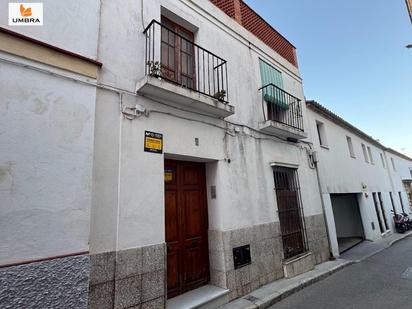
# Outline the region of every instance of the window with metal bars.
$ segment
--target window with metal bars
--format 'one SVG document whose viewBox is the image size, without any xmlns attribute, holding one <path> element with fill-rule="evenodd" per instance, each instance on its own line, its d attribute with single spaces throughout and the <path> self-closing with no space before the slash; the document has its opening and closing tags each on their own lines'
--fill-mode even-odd
<svg viewBox="0 0 412 309">
<path fill-rule="evenodd" d="M 377 217 L 379 225 L 380 231 L 382 233 L 386 232 L 385 231 L 384 224 L 383 226 L 382 218 L 380 213 L 379 208 L 377 197 L 377 195 L 374 191 L 372 194 L 375 208 L 375 210 Z"/>
<path fill-rule="evenodd" d="M 297 170 L 292 168 L 278 166 L 273 167 L 276 196 L 280 225 L 284 254 L 284 258 L 288 259 L 303 253 L 307 250 L 307 243 L 304 219 Z"/>
</svg>

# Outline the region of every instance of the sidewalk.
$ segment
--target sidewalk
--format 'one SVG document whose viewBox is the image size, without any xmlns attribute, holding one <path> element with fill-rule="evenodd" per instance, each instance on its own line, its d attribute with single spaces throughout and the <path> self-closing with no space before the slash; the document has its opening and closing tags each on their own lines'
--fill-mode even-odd
<svg viewBox="0 0 412 309">
<path fill-rule="evenodd" d="M 412 230 L 403 234 L 393 233 L 379 240 L 373 242 L 369 241 L 364 241 L 341 255 L 340 258 L 351 261 L 357 263 L 371 256 L 376 254 L 385 249 L 389 247 L 396 242 L 409 236 L 412 235 Z"/>
<path fill-rule="evenodd" d="M 400 240 L 412 235 L 412 231 L 404 234 L 391 234 L 384 238 L 375 242 L 365 241 L 345 253 L 338 259 L 334 261 L 328 261 L 318 265 L 311 271 L 305 273 L 290 279 L 282 279 L 275 281 L 260 288 L 241 298 L 235 300 L 218 308 L 223 309 L 249 309 L 266 308 L 294 293 L 308 286 L 321 280 L 351 264 L 360 262 L 369 257 L 380 252 Z"/>
</svg>

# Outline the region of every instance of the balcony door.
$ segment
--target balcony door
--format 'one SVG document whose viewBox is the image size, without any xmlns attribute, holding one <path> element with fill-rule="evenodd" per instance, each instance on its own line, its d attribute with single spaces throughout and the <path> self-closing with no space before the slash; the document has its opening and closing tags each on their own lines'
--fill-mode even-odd
<svg viewBox="0 0 412 309">
<path fill-rule="evenodd" d="M 195 70 L 194 35 L 192 32 L 173 22 L 162 15 L 162 24 L 166 27 L 162 27 L 161 38 L 161 71 L 162 77 L 183 86 L 191 89 L 195 89 Z"/>
</svg>

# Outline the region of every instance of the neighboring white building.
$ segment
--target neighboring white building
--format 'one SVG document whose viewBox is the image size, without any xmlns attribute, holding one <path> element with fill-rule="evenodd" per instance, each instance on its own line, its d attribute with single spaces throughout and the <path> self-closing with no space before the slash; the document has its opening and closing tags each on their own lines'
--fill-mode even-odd
<svg viewBox="0 0 412 309">
<path fill-rule="evenodd" d="M 92 180 L 97 72 L 101 64 L 96 61 L 99 23 L 99 1 L 70 1 L 64 4 L 51 0 L 44 0 L 44 26 L 7 26 L 8 2 L 1 0 L 0 5 L 0 234 L 0 303 L 2 308 L 32 308 L 83 307 L 87 305 L 89 269 L 90 214 L 92 199 Z"/>
<path fill-rule="evenodd" d="M 318 161 L 317 164 L 332 253 L 336 256 L 365 239 L 372 241 L 376 240 L 394 231 L 393 212 L 410 212 L 407 208 L 409 204 L 406 191 L 411 182 L 412 159 L 393 150 L 389 149 L 347 122 L 315 101 L 307 101 L 309 126 L 309 132 Z"/>
<path fill-rule="evenodd" d="M 388 171 L 393 184 L 394 195 L 397 195 L 394 198 L 394 203 L 398 205 L 397 208 L 399 212 L 412 213 L 412 159 L 390 148 L 385 148 L 385 153 L 386 159 L 389 167 Z"/>
</svg>

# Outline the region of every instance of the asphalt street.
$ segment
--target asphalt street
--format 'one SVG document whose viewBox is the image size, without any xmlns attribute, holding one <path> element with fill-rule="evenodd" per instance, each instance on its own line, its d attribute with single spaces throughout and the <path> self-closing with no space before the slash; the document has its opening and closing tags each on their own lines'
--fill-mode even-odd
<svg viewBox="0 0 412 309">
<path fill-rule="evenodd" d="M 271 307 L 273 309 L 327 309 L 366 309 L 370 308 L 377 309 L 384 309 L 399 308 L 412 309 L 412 237 L 410 236 L 396 243 L 391 247 L 359 263 L 349 266 L 325 279 L 294 294 Z M 410 272 L 406 270 L 411 267 Z"/>
</svg>

